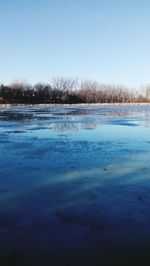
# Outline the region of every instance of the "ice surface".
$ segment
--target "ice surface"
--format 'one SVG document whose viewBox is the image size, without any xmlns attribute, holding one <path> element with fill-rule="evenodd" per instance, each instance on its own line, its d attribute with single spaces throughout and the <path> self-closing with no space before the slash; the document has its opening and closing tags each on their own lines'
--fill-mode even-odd
<svg viewBox="0 0 150 266">
<path fill-rule="evenodd" d="M 148 259 L 148 249 L 150 242 L 150 144 L 150 106 L 65 106 L 55 105 L 36 106 L 2 105 L 0 109 L 0 238 L 0 265 L 57 265 L 112 265 L 113 261 L 119 265 L 135 265 L 145 265 L 142 259 Z"/>
</svg>

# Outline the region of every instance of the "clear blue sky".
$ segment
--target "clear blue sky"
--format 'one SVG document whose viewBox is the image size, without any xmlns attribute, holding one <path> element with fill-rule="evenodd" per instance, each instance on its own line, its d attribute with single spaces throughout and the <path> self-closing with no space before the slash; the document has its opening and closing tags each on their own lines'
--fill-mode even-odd
<svg viewBox="0 0 150 266">
<path fill-rule="evenodd" d="M 0 0 L 0 82 L 9 83 L 14 80 L 20 80 L 25 79 L 31 83 L 35 83 L 39 81 L 48 82 L 54 76 L 58 76 L 63 75 L 69 77 L 78 77 L 82 78 L 95 79 L 101 82 L 109 83 L 122 84 L 130 86 L 138 86 L 143 84 L 150 83 L 150 0 L 46 0 Z"/>
</svg>

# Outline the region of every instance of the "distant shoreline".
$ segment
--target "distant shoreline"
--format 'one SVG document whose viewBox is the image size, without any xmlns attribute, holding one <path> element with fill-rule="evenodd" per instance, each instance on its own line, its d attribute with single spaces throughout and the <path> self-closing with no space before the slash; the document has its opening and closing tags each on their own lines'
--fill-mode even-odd
<svg viewBox="0 0 150 266">
<path fill-rule="evenodd" d="M 128 88 L 123 86 L 119 86 L 108 84 L 102 84 L 96 81 L 73 79 L 61 77 L 57 77 L 52 79 L 50 83 L 46 84 L 44 83 L 40 83 L 33 85 L 21 82 L 15 82 L 9 85 L 0 84 L 0 104 L 4 104 L 39 105 L 59 105 L 92 105 L 99 105 L 103 106 L 108 105 L 130 105 L 134 104 L 138 105 L 149 104 L 150 102 L 150 86 L 143 87 L 138 90 L 132 90 Z"/>
<path fill-rule="evenodd" d="M 150 102 L 145 102 L 141 103 L 74 103 L 70 104 L 56 103 L 0 103 L 0 107 L 5 106 L 139 106 L 150 105 Z"/>
</svg>

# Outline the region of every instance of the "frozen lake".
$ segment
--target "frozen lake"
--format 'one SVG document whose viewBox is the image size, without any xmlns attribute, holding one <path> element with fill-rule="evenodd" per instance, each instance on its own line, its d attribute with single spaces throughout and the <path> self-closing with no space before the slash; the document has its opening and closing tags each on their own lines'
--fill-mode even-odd
<svg viewBox="0 0 150 266">
<path fill-rule="evenodd" d="M 149 251 L 150 241 L 150 106 L 40 106 L 4 106 L 0 107 L 0 265 L 21 266 L 55 266 L 114 265 L 149 265 L 150 259 Z"/>
</svg>

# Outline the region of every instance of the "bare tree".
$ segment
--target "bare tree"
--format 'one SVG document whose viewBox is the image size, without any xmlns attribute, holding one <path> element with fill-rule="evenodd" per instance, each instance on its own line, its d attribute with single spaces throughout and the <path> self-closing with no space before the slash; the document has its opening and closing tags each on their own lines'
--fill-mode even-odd
<svg viewBox="0 0 150 266">
<path fill-rule="evenodd" d="M 67 78 L 63 77 L 56 77 L 52 79 L 50 84 L 52 85 L 53 89 L 56 89 L 62 91 L 67 90 L 71 90 L 75 88 L 76 88 L 78 81 L 78 79 Z"/>
<path fill-rule="evenodd" d="M 96 81 L 90 80 L 83 80 L 79 81 L 76 77 L 76 79 L 60 77 L 52 79 L 50 84 L 39 83 L 33 86 L 23 81 L 14 81 L 10 86 L 0 85 L 0 95 L 1 101 L 5 102 L 40 103 L 46 102 L 47 103 L 121 103 L 144 102 L 150 102 L 150 85 L 144 86 L 138 89 L 139 90 L 134 89 L 134 90 L 120 85 L 116 86 L 112 84 L 101 84 Z"/>
</svg>

